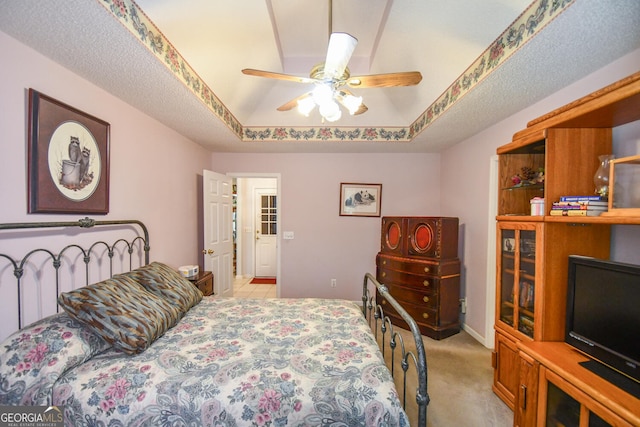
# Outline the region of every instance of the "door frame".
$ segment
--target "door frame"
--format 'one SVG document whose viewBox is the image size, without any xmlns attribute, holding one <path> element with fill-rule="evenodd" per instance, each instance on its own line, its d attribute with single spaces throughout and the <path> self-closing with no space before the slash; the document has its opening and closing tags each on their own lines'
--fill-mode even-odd
<svg viewBox="0 0 640 427">
<path fill-rule="evenodd" d="M 498 199 L 498 155 L 493 155 L 490 159 L 489 172 L 488 213 L 487 256 L 486 286 L 485 325 L 484 346 L 491 349 L 495 348 L 495 332 L 494 328 L 496 313 L 496 285 L 497 275 L 496 266 L 497 258 L 496 260 L 497 229 L 496 222 Z"/>
<path fill-rule="evenodd" d="M 282 200 L 281 191 L 282 185 L 280 173 L 254 173 L 248 172 L 244 173 L 232 172 L 225 174 L 233 179 L 238 178 L 275 178 L 276 182 L 277 210 L 278 214 L 276 224 L 278 232 L 276 243 L 276 254 L 277 258 L 276 263 L 276 275 L 277 279 L 276 288 L 276 295 L 279 299 L 281 292 L 281 284 L 282 278 L 281 269 L 282 257 L 281 253 L 282 241 L 282 226 L 281 222 L 282 214 Z M 237 247 L 239 253 L 240 251 L 241 247 Z M 239 211 L 236 216 L 240 217 Z M 238 228 L 238 233 L 242 232 Z"/>
</svg>

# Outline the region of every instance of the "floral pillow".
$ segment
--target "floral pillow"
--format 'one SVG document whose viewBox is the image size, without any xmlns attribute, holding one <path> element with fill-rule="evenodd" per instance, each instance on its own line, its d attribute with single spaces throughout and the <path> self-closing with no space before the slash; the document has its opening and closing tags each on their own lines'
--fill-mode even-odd
<svg viewBox="0 0 640 427">
<path fill-rule="evenodd" d="M 95 355 L 111 347 L 107 342 L 88 328 L 65 313 L 59 313 L 40 320 L 12 334 L 0 346 L 0 405 L 51 405 L 51 391 L 54 384 L 66 371 L 83 363 Z"/>
<path fill-rule="evenodd" d="M 183 314 L 201 301 L 203 296 L 200 290 L 188 280 L 181 276 L 179 272 L 164 264 L 157 262 L 156 261 L 125 274 L 130 275 L 148 291 L 162 298 L 170 301 L 177 306 L 181 310 Z"/>
<path fill-rule="evenodd" d="M 83 323 L 115 347 L 129 354 L 135 354 L 143 351 L 179 321 L 183 314 L 171 303 L 147 291 L 127 274 L 122 274 L 107 280 L 86 286 L 60 295 L 58 299 L 59 305 L 72 317 Z"/>
</svg>

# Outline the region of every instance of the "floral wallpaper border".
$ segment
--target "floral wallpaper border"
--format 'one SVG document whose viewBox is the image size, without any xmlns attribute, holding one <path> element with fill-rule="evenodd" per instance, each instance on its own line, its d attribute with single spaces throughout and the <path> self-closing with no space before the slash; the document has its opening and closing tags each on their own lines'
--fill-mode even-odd
<svg viewBox="0 0 640 427">
<path fill-rule="evenodd" d="M 345 141 L 409 142 L 432 123 L 474 87 L 496 69 L 576 0 L 535 0 L 483 53 L 453 84 L 408 127 L 263 127 L 244 127 L 189 65 L 175 48 L 133 0 L 97 0 L 134 35 L 195 95 L 242 141 L 283 141 L 287 142 L 326 141 L 338 142 Z"/>
</svg>

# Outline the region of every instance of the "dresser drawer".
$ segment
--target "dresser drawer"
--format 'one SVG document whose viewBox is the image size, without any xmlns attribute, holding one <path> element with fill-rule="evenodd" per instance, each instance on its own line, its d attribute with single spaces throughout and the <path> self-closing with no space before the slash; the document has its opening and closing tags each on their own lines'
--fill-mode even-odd
<svg viewBox="0 0 640 427">
<path fill-rule="evenodd" d="M 412 288 L 420 289 L 431 294 L 437 293 L 440 279 L 437 277 L 426 275 L 411 274 L 409 273 L 391 270 L 384 268 L 378 268 L 377 271 L 376 278 L 379 282 L 388 286 L 395 285 L 403 285 Z"/>
<path fill-rule="evenodd" d="M 437 308 L 432 308 L 420 305 L 412 304 L 404 302 L 401 305 L 416 322 L 432 326 L 439 325 L 438 312 Z M 397 312 L 388 302 L 378 295 L 377 299 L 384 310 L 385 314 L 390 314 L 396 317 L 401 318 Z"/>
<path fill-rule="evenodd" d="M 460 270 L 460 261 L 457 259 L 441 261 L 417 260 L 387 255 L 378 253 L 377 258 L 377 265 L 382 268 L 406 273 L 435 276 L 444 276 L 448 275 L 459 274 Z"/>
<path fill-rule="evenodd" d="M 403 305 L 405 302 L 422 306 L 433 309 L 437 309 L 439 305 L 439 297 L 437 293 L 425 292 L 421 289 L 414 289 L 396 285 L 391 285 L 387 284 L 390 294 L 399 302 Z"/>
</svg>

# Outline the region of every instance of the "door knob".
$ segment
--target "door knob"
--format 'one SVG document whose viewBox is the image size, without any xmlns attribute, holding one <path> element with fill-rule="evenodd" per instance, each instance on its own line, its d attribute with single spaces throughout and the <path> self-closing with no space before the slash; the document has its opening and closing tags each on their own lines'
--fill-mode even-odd
<svg viewBox="0 0 640 427">
<path fill-rule="evenodd" d="M 215 251 L 211 249 L 205 250 L 203 248 L 202 253 L 205 254 L 212 255 Z"/>
</svg>

